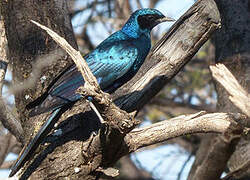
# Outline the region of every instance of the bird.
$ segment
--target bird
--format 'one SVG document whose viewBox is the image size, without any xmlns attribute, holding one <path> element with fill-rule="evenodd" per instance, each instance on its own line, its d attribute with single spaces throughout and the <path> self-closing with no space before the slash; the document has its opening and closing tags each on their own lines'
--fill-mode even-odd
<svg viewBox="0 0 250 180">
<path fill-rule="evenodd" d="M 151 48 L 151 30 L 157 25 L 163 22 L 170 21 L 174 21 L 174 19 L 165 16 L 157 9 L 146 8 L 140 9 L 132 13 L 130 17 L 120 30 L 112 34 L 102 42 L 91 52 L 84 56 L 84 58 L 93 74 L 96 78 L 101 88 L 104 92 L 111 93 L 116 90 L 131 79 L 136 74 L 143 63 Z M 75 64 L 73 64 L 59 75 L 48 88 L 47 92 L 43 95 L 43 100 L 40 104 L 32 103 L 36 106 L 30 111 L 30 117 L 38 115 L 47 112 L 51 112 L 51 116 L 47 119 L 33 139 L 25 145 L 15 163 L 11 168 L 11 171 L 9 177 L 12 177 L 25 163 L 30 157 L 35 150 L 48 128 L 60 113 L 66 107 L 82 98 L 82 95 L 78 94 L 76 91 L 79 87 L 84 85 L 84 80 L 81 74 L 78 70 Z"/>
</svg>

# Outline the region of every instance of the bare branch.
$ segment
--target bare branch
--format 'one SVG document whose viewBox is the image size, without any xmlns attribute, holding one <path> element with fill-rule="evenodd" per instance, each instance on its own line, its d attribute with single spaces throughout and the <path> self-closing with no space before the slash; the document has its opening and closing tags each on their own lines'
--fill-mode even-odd
<svg viewBox="0 0 250 180">
<path fill-rule="evenodd" d="M 9 62 L 7 56 L 8 56 L 7 47 L 7 41 L 5 32 L 5 28 L 2 15 L 0 13 L 0 96 L 2 96 L 2 89 L 5 76 L 6 70 L 7 70 L 8 62 Z"/>
<path fill-rule="evenodd" d="M 213 138 L 206 139 L 202 145 L 199 150 L 196 156 L 197 160 L 196 159 L 189 174 L 188 179 L 189 180 L 198 180 L 202 179 L 204 180 L 219 179 L 219 178 L 224 170 L 225 170 L 228 160 L 234 151 L 235 147 L 239 140 L 241 136 L 242 131 L 240 129 L 234 128 L 229 128 L 223 135 L 217 136 Z"/>
<path fill-rule="evenodd" d="M 231 72 L 227 69 L 225 65 L 221 64 L 218 64 L 214 65 L 210 65 L 210 69 L 212 73 L 212 75 L 226 90 L 229 94 L 229 98 L 231 101 L 233 103 L 244 113 L 249 117 L 250 117 L 250 94 L 247 93 L 238 82 Z"/>
<path fill-rule="evenodd" d="M 239 119 L 247 118 L 244 115 L 224 113 L 212 113 L 208 114 L 203 111 L 189 115 L 184 115 L 174 118 L 150 125 L 150 126 L 138 129 L 135 129 L 125 136 L 125 145 L 129 146 L 130 152 L 136 151 L 137 149 L 165 141 L 172 138 L 187 134 L 200 133 L 206 133 L 210 132 L 223 133 L 230 129 L 236 129 L 236 128 L 240 129 L 235 121 Z"/>
<path fill-rule="evenodd" d="M 165 107 L 176 108 L 181 107 L 193 110 L 200 111 L 205 111 L 210 113 L 215 112 L 215 108 L 212 107 L 204 103 L 205 104 L 199 105 L 194 105 L 190 103 L 186 102 L 175 102 L 174 99 L 163 97 L 159 97 L 161 98 L 154 98 L 150 103 L 150 105 L 155 105 L 161 107 Z"/>
<path fill-rule="evenodd" d="M 18 140 L 19 142 L 23 142 L 23 130 L 19 120 L 16 117 L 10 109 L 4 102 L 1 97 L 0 100 L 0 111 L 1 117 L 0 115 L 0 120 L 5 128 L 9 130 Z"/>
</svg>

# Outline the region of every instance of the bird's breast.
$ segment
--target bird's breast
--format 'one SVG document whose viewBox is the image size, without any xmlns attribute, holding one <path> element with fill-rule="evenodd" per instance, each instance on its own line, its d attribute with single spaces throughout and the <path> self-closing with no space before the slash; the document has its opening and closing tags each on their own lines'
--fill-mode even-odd
<svg viewBox="0 0 250 180">
<path fill-rule="evenodd" d="M 138 70 L 142 64 L 145 60 L 145 59 L 149 52 L 151 48 L 151 42 L 150 38 L 146 35 L 142 35 L 141 37 L 136 40 L 134 45 L 137 47 L 138 51 L 138 56 L 133 66 L 133 68 L 135 71 L 139 71 Z"/>
</svg>

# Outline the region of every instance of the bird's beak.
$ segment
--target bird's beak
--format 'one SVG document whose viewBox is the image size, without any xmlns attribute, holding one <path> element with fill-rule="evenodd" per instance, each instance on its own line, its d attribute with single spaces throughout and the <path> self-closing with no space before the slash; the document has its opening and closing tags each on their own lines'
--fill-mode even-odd
<svg viewBox="0 0 250 180">
<path fill-rule="evenodd" d="M 158 18 L 157 23 L 160 23 L 168 21 L 168 22 L 173 21 L 177 21 L 175 19 L 168 17 L 164 17 L 159 19 Z"/>
</svg>

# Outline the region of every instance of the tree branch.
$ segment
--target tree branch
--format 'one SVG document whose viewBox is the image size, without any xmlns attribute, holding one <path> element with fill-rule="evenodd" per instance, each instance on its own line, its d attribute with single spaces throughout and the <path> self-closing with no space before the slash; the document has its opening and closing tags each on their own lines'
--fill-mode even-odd
<svg viewBox="0 0 250 180">
<path fill-rule="evenodd" d="M 11 160 L 13 161 L 7 161 L 3 162 L 3 163 L 0 167 L 0 169 L 10 169 L 13 164 L 15 161 L 16 160 Z"/>
<path fill-rule="evenodd" d="M 249 117 L 250 117 L 250 94 L 248 94 L 238 82 L 231 72 L 227 69 L 225 65 L 221 64 L 217 64 L 215 65 L 210 65 L 210 69 L 212 73 L 213 78 L 221 84 L 226 90 L 229 94 L 229 98 L 232 103 L 236 106 L 245 114 Z"/>
<path fill-rule="evenodd" d="M 238 179 L 243 175 L 249 171 L 250 163 L 249 159 L 248 162 L 247 160 L 244 164 L 240 165 L 241 166 L 236 168 L 238 169 L 234 169 L 236 170 L 230 172 L 223 178 L 221 179 L 224 180 L 229 180 L 234 179 L 232 178 Z"/>
<path fill-rule="evenodd" d="M 151 125 L 147 127 L 142 128 L 133 130 L 125 136 L 125 143 L 129 148 L 129 152 L 134 152 L 140 148 L 165 141 L 169 139 L 177 137 L 183 135 L 197 133 L 206 133 L 211 132 L 222 133 L 226 133 L 228 130 L 233 129 L 240 133 L 242 132 L 241 127 L 236 124 L 237 120 L 247 118 L 243 115 L 226 113 L 211 113 L 207 114 L 206 112 L 202 111 L 197 113 L 189 115 L 184 115 L 157 123 Z"/>
</svg>

